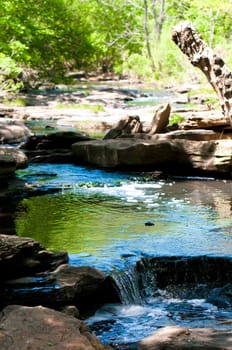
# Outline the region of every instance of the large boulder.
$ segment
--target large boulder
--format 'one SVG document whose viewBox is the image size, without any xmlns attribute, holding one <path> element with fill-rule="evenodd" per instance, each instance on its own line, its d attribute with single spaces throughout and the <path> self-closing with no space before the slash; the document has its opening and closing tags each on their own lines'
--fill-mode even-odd
<svg viewBox="0 0 232 350">
<path fill-rule="evenodd" d="M 83 162 L 104 167 L 139 167 L 143 168 L 147 166 L 152 166 L 157 165 L 162 166 L 175 163 L 175 159 L 178 159 L 179 150 L 175 145 L 168 141 L 154 142 L 150 140 L 132 139 L 128 139 L 101 140 L 95 140 L 93 141 L 76 143 L 72 145 L 74 156 L 76 161 Z"/>
<path fill-rule="evenodd" d="M 158 139 L 148 140 L 131 138 L 107 140 L 98 140 L 76 143 L 72 145 L 74 155 L 76 162 L 82 162 L 95 165 L 102 167 L 121 168 L 135 168 L 143 170 L 148 167 L 154 170 L 166 170 L 173 173 L 177 173 L 181 174 L 186 173 L 211 173 L 221 176 L 231 176 L 232 170 L 232 140 L 228 139 L 204 141 L 198 141 L 188 140 L 181 138 L 175 139 L 161 138 L 160 135 Z"/>
<path fill-rule="evenodd" d="M 40 306 L 34 307 L 11 305 L 2 310 L 0 321 L 0 349 L 15 350 L 44 349 L 42 350 L 53 348 L 57 350 L 105 350 L 108 348 L 102 344 L 84 323 L 74 317 Z"/>
<path fill-rule="evenodd" d="M 150 336 L 142 340 L 138 346 L 138 350 L 201 350 L 232 350 L 232 330 L 215 330 L 207 328 L 202 329 L 192 328 L 188 328 L 172 326 L 162 328 Z"/>
</svg>

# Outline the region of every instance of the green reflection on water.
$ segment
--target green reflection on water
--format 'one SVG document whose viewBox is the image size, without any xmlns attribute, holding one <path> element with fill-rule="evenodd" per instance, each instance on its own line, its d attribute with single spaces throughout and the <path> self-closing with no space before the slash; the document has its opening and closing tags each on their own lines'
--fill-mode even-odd
<svg viewBox="0 0 232 350">
<path fill-rule="evenodd" d="M 164 231 L 163 227 L 165 223 L 159 222 L 154 226 L 145 227 L 145 221 L 150 219 L 149 215 L 144 208 L 138 207 L 138 203 L 126 203 L 118 199 L 107 197 L 97 194 L 86 195 L 67 193 L 66 194 L 50 195 L 23 199 L 15 219 L 16 230 L 19 236 L 28 236 L 34 238 L 47 248 L 53 250 L 67 250 L 68 252 L 77 254 L 85 252 L 93 253 L 97 255 L 98 249 L 102 249 L 102 247 L 112 246 L 115 240 L 124 240 L 126 246 L 126 240 L 133 239 L 138 235 L 151 234 Z M 160 214 L 152 212 L 152 219 L 160 217 Z"/>
</svg>

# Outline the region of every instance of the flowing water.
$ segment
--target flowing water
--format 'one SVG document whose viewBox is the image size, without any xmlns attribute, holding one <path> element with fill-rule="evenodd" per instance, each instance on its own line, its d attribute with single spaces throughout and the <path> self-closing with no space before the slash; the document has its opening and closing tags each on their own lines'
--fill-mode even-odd
<svg viewBox="0 0 232 350">
<path fill-rule="evenodd" d="M 70 263 L 77 266 L 88 265 L 100 268 L 116 280 L 123 304 L 105 305 L 87 321 L 103 342 L 110 343 L 134 343 L 162 326 L 176 324 L 198 327 L 212 326 L 223 327 L 225 322 L 232 319 L 231 305 L 225 308 L 210 303 L 205 297 L 194 295 L 181 297 L 166 290 L 149 291 L 149 282 L 153 276 L 145 275 L 146 292 L 144 296 L 139 291 L 134 270 L 135 263 L 142 258 L 157 256 L 195 256 L 202 255 L 232 257 L 232 182 L 228 180 L 221 180 L 193 178 L 181 178 L 159 179 L 150 174 L 124 173 L 106 171 L 71 165 L 37 164 L 18 172 L 18 176 L 29 183 L 35 184 L 42 189 L 57 189 L 54 193 L 24 198 L 19 202 L 15 215 L 15 224 L 17 232 L 20 236 L 30 236 L 37 240 L 48 249 L 69 251 Z"/>
</svg>

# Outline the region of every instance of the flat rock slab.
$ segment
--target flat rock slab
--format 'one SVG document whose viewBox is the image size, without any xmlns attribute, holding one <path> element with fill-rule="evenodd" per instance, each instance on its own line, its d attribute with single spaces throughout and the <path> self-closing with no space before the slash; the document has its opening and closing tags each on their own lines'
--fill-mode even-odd
<svg viewBox="0 0 232 350">
<path fill-rule="evenodd" d="M 169 326 L 171 327 L 166 327 L 159 330 L 150 336 L 142 340 L 138 348 L 140 350 L 232 350 L 232 331 L 228 330 L 216 330 L 208 328 L 199 329 L 195 328 L 184 328 L 176 326 Z"/>
<path fill-rule="evenodd" d="M 65 350 L 105 350 L 108 348 L 100 343 L 100 342 L 87 326 L 77 319 L 59 312 L 41 306 L 33 307 L 29 307 L 12 305 L 3 309 L 1 313 L 0 324 L 0 350 L 24 350 L 39 349 L 44 350 L 48 349 Z"/>
<path fill-rule="evenodd" d="M 220 175 L 231 176 L 232 170 L 232 140 L 223 140 L 197 141 L 182 139 L 178 139 L 170 140 L 166 139 L 154 140 L 147 140 L 132 138 L 104 140 L 98 140 L 76 143 L 72 145 L 74 156 L 76 162 L 82 162 L 95 165 L 102 167 L 117 168 L 138 168 L 143 170 L 147 167 L 157 170 L 166 170 L 181 174 L 194 171 L 204 173 L 213 173 Z"/>
</svg>

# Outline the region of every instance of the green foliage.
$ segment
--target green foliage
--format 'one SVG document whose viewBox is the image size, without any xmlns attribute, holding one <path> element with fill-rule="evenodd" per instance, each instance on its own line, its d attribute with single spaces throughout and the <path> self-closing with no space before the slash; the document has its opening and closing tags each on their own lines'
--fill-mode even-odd
<svg viewBox="0 0 232 350">
<path fill-rule="evenodd" d="M 124 64 L 124 73 L 128 74 L 131 76 L 135 76 L 138 78 L 146 77 L 147 78 L 151 76 L 152 75 L 152 71 L 149 60 L 146 56 L 139 54 L 135 54 L 137 53 L 130 55 Z"/>
<path fill-rule="evenodd" d="M 56 107 L 61 109 L 64 108 L 84 109 L 90 110 L 95 113 L 100 112 L 104 112 L 104 106 L 99 104 L 83 104 L 85 103 L 77 104 L 66 104 L 59 103 Z"/>
<path fill-rule="evenodd" d="M 172 114 L 169 119 L 169 125 L 172 125 L 182 123 L 180 122 L 184 121 L 184 117 L 178 114 Z"/>
<path fill-rule="evenodd" d="M 17 64 L 14 59 L 11 58 L 2 53 L 0 53 L 0 85 L 2 85 L 2 88 L 9 91 L 16 92 L 22 87 L 22 82 L 18 81 L 18 77 L 22 70 Z"/>
<path fill-rule="evenodd" d="M 3 104 L 13 106 L 21 106 L 23 107 L 27 105 L 25 99 L 21 98 L 17 98 L 13 99 L 5 99 L 3 100 Z"/>
<path fill-rule="evenodd" d="M 144 0 L 55 0 L 26 0 L 0 0 L 0 84 L 6 89 L 16 91 L 22 87 L 22 83 L 27 83 L 33 75 L 35 80 L 46 78 L 55 83 L 61 82 L 67 72 L 71 70 L 83 70 L 87 73 L 93 71 L 106 73 L 115 71 L 119 74 L 128 73 L 141 78 L 164 79 L 175 78 L 181 75 L 190 65 L 188 61 L 183 66 L 183 56 L 171 41 L 171 31 L 173 26 L 181 20 L 191 20 L 206 41 L 213 47 L 227 47 L 226 61 L 232 63 L 230 44 L 232 33 L 232 5 L 230 0 L 203 0 L 166 0 L 164 9 L 161 14 L 161 1 Z M 162 21 L 161 33 L 157 37 L 156 15 L 160 12 Z M 147 3 L 147 16 L 145 16 L 145 3 Z M 150 54 L 148 50 L 148 41 L 150 48 Z"/>
</svg>

